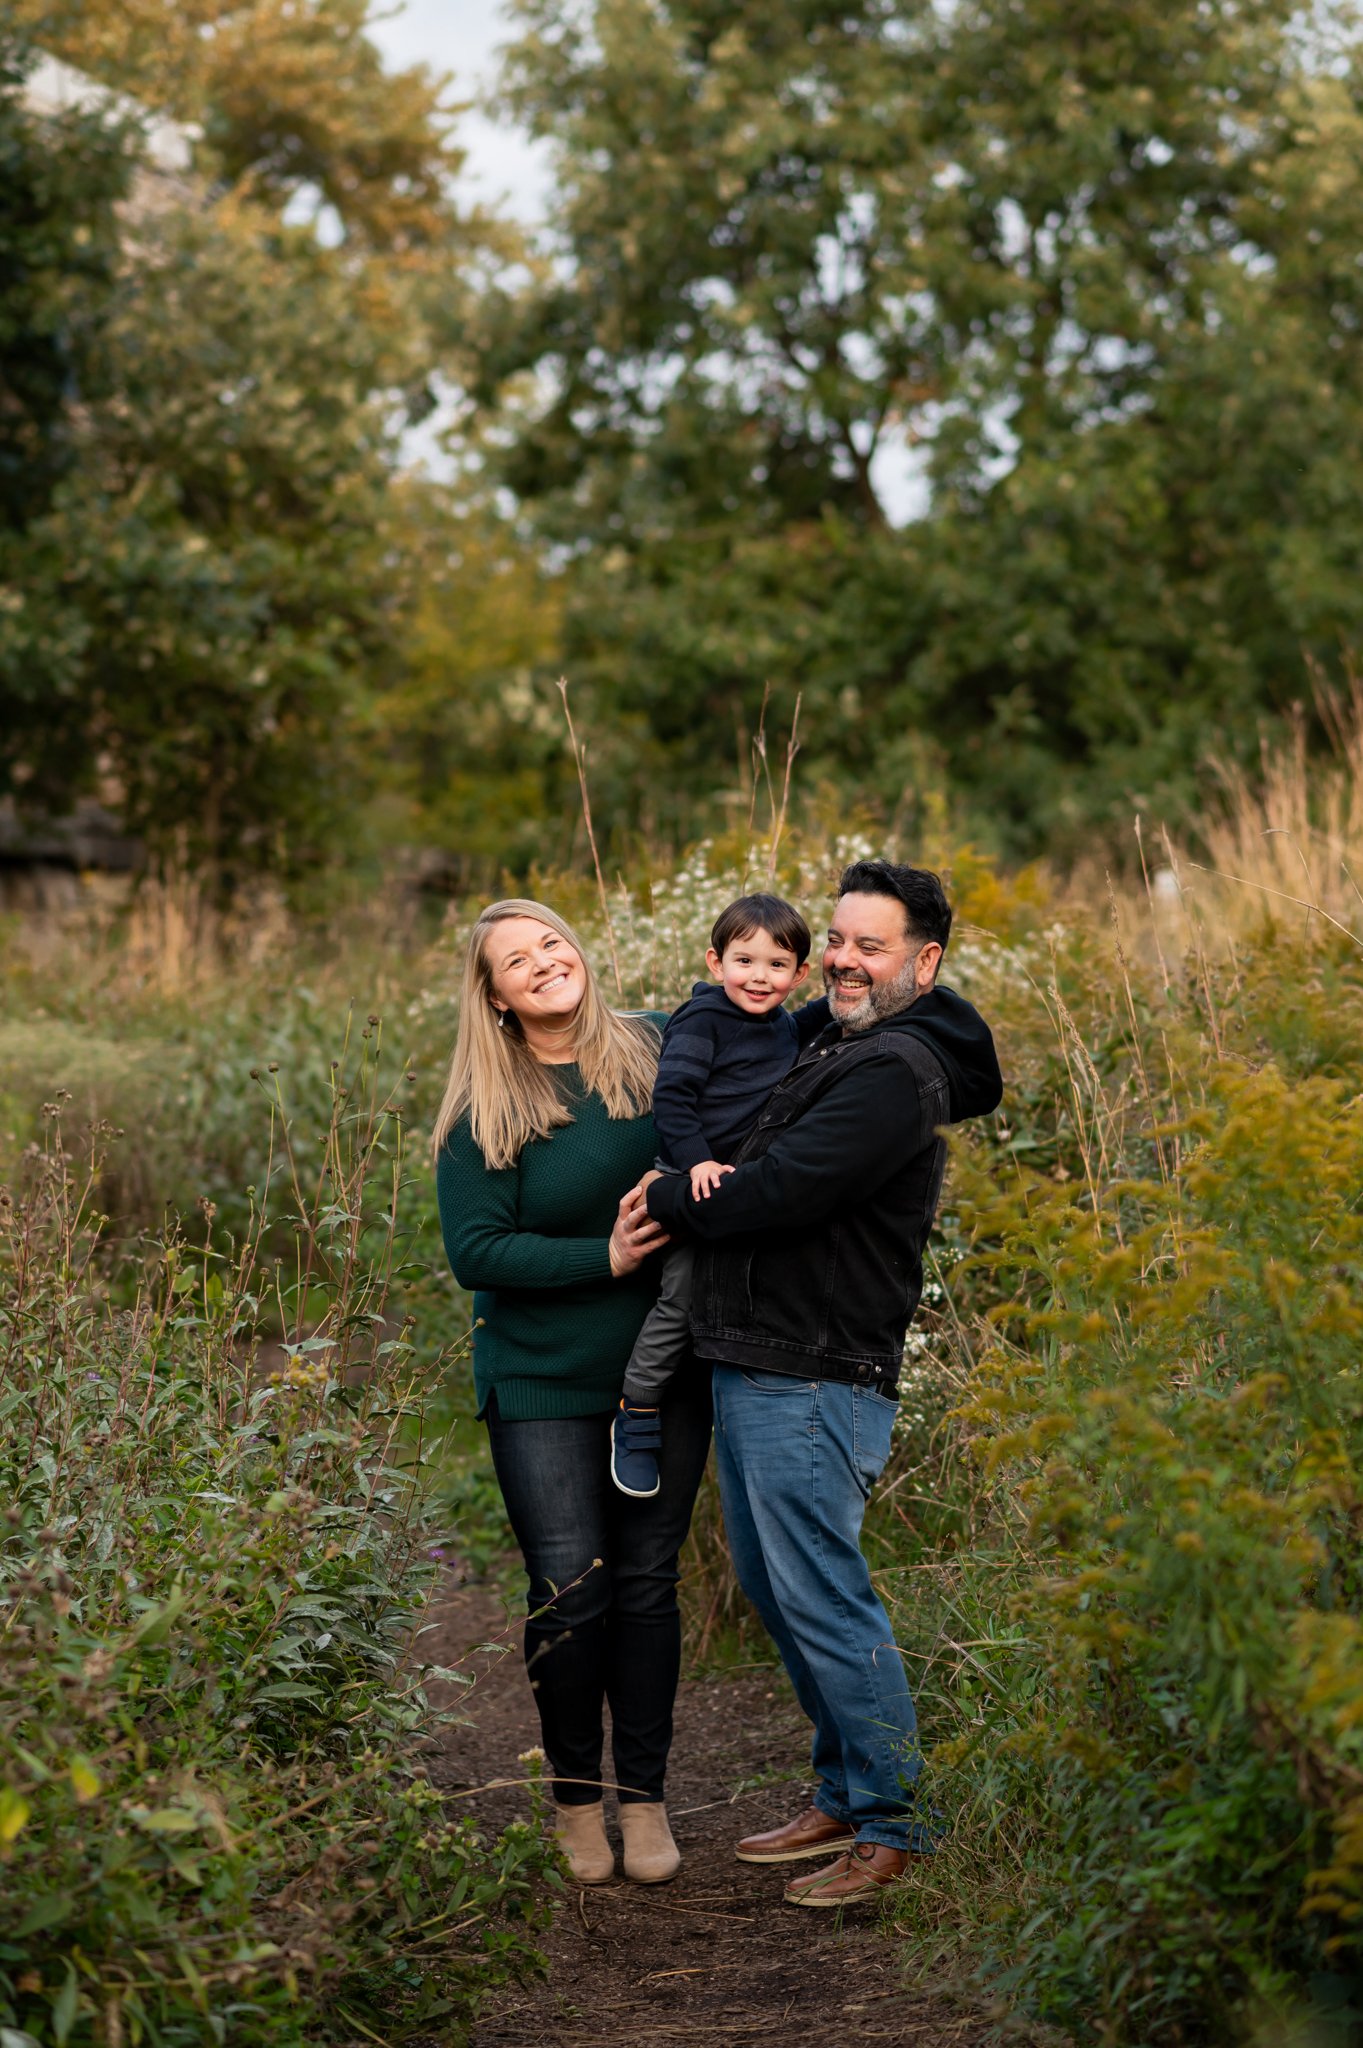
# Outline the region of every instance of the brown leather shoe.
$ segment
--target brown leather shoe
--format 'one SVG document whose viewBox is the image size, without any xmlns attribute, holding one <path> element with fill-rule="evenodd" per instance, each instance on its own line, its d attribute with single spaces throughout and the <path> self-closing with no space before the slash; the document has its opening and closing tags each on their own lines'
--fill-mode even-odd
<svg viewBox="0 0 1363 2048">
<path fill-rule="evenodd" d="M 875 1899 L 901 1878 L 908 1859 L 906 1852 L 875 1843 L 858 1843 L 827 1866 L 788 1885 L 784 1894 L 785 1903 L 804 1907 L 838 1908 Z"/>
<path fill-rule="evenodd" d="M 832 1819 L 812 1804 L 794 1820 L 779 1828 L 744 1838 L 736 1845 L 737 1860 L 757 1864 L 775 1864 L 824 1855 L 843 1845 L 851 1846 L 856 1833 L 850 1824 Z"/>
</svg>

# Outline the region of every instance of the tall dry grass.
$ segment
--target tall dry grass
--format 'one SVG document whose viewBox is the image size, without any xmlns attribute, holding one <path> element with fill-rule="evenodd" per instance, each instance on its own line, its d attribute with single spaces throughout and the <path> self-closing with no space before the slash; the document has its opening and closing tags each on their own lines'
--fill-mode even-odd
<svg viewBox="0 0 1363 2048">
<path fill-rule="evenodd" d="M 1264 741 L 1256 773 L 1226 763 L 1215 768 L 1202 815 L 1189 826 L 1147 834 L 1143 851 L 1159 924 L 1188 939 L 1222 952 L 1273 927 L 1308 938 L 1313 924 L 1325 924 L 1349 939 L 1363 937 L 1363 679 L 1351 674 L 1345 691 L 1318 682 L 1315 701 L 1316 723 L 1329 736 L 1327 752 L 1314 742 L 1304 712 Z"/>
<path fill-rule="evenodd" d="M 939 1223 L 934 1300 L 914 1344 L 893 1462 L 868 1521 L 867 1541 L 919 1693 L 950 1841 L 906 1909 L 915 1954 L 968 1970 L 987 1957 L 993 1983 L 1017 2006 L 1117 2044 L 1228 2038 L 1310 2002 L 1312 1975 L 1339 1989 L 1359 1921 L 1350 1785 L 1363 1780 L 1356 1671 L 1361 1446 L 1355 1295 L 1362 1284 L 1348 1187 L 1363 1148 L 1350 1103 L 1362 1090 L 1363 691 L 1334 707 L 1334 754 L 1317 762 L 1299 733 L 1254 781 L 1222 775 L 1196 830 L 1150 831 L 1084 876 L 1009 875 L 938 828 L 930 844 L 890 845 L 869 825 L 836 838 L 795 792 L 782 827 L 699 845 L 679 868 L 538 878 L 536 886 L 617 959 L 627 1001 L 664 1005 L 688 991 L 716 911 L 760 872 L 819 920 L 843 860 L 874 852 L 927 859 L 945 870 L 960 914 L 947 974 L 996 1025 L 1009 1092 L 999 1117 L 963 1133 Z M 325 1129 L 330 1045 L 349 1000 L 415 1060 L 411 1121 L 429 1114 L 453 1031 L 462 911 L 422 936 L 378 906 L 320 932 L 284 920 L 254 956 L 189 900 L 167 900 L 88 960 L 65 940 L 10 978 L 0 1034 L 0 1152 L 17 1105 L 50 1097 L 83 1046 L 104 1116 L 157 1134 L 155 1186 L 207 1194 L 225 1231 L 245 1185 L 260 1185 L 273 1063 L 301 1128 Z M 687 1584 L 694 1641 L 715 1657 L 746 1627 L 712 1498 L 699 1513 Z M 429 1187 L 404 1194 L 401 1293 L 425 1289 L 442 1342 L 468 1325 L 439 1250 Z"/>
</svg>

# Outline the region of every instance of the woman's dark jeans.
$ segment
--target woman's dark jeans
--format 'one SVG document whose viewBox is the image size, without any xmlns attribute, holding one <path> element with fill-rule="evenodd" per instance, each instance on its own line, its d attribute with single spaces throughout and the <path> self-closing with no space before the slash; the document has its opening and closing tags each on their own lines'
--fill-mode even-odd
<svg viewBox="0 0 1363 2048">
<path fill-rule="evenodd" d="M 646 1501 L 624 1496 L 609 1476 L 609 1414 L 567 1419 L 514 1421 L 501 1418 L 493 1395 L 486 1410 L 493 1464 L 529 1577 L 525 1654 L 557 1800 L 566 1805 L 596 1803 L 602 1788 L 603 1702 L 610 1704 L 615 1785 L 622 1803 L 662 1801 L 680 1659 L 681 1628 L 677 1600 L 678 1562 L 712 1435 L 709 1371 L 688 1358 L 664 1401 L 659 1493 Z"/>
</svg>

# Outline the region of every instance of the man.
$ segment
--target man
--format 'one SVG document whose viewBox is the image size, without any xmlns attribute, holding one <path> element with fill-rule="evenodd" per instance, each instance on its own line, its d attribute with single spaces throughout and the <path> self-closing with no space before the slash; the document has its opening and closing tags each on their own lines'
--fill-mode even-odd
<svg viewBox="0 0 1363 2048">
<path fill-rule="evenodd" d="M 902 1874 L 909 1853 L 933 1848 L 931 1819 L 914 1813 L 914 1783 L 921 1768 L 914 1709 L 901 1659 L 859 1545 L 865 1501 L 888 1456 L 906 1328 L 921 1295 L 923 1248 L 935 1213 L 946 1157 L 940 1126 L 995 1109 L 1003 1092 L 991 1034 L 974 1008 L 936 980 L 953 914 L 935 874 L 882 861 L 860 861 L 845 870 L 823 958 L 829 1021 L 771 1096 L 728 1173 L 704 1200 L 693 1199 L 686 1176 L 647 1177 L 642 1198 L 655 1221 L 698 1242 L 691 1315 L 697 1356 L 713 1362 L 717 1457 L 725 1521 L 739 1579 L 777 1645 L 801 1705 L 813 1725 L 814 1804 L 784 1827 L 739 1842 L 741 1861 L 778 1864 L 834 1854 L 831 1863 L 787 1886 L 789 1904 L 835 1908 L 873 1897 Z"/>
</svg>

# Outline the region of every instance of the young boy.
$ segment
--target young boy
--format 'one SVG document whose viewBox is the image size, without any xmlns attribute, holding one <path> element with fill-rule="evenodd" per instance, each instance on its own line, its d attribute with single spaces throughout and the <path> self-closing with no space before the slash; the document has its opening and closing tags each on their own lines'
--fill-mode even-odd
<svg viewBox="0 0 1363 2048">
<path fill-rule="evenodd" d="M 662 1169 L 688 1173 L 694 1198 L 706 1198 L 732 1168 L 732 1157 L 772 1090 L 791 1067 L 807 1034 L 781 1006 L 787 995 L 807 977 L 811 935 L 800 913 L 776 895 L 747 895 L 724 910 L 714 925 L 705 961 L 718 986 L 700 983 L 665 1026 L 653 1100 Z M 693 1246 L 675 1242 L 665 1254 L 661 1292 L 636 1341 L 611 1431 L 611 1476 L 618 1490 L 633 1497 L 648 1498 L 659 1492 L 660 1398 L 688 1347 Z"/>
</svg>

